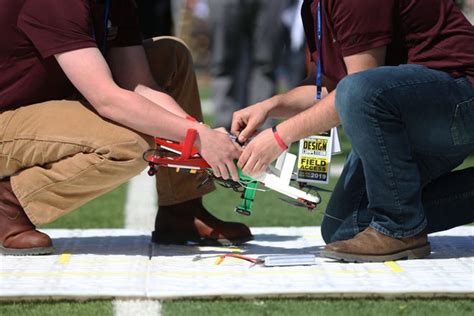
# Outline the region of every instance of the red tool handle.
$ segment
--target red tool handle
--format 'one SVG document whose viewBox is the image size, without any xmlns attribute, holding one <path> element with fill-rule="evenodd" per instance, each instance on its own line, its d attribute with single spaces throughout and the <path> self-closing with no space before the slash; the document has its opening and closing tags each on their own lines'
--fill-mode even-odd
<svg viewBox="0 0 474 316">
<path fill-rule="evenodd" d="M 186 135 L 183 145 L 182 154 L 182 158 L 186 159 L 190 158 L 195 140 L 196 139 L 197 131 L 196 129 L 188 129 Z"/>
</svg>

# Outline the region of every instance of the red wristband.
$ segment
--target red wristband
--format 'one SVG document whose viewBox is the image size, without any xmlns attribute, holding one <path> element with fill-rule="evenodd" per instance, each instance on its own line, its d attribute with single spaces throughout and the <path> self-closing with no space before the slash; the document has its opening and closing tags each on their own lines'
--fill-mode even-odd
<svg viewBox="0 0 474 316">
<path fill-rule="evenodd" d="M 288 147 L 283 141 L 279 135 L 276 128 L 276 126 L 275 124 L 272 128 L 273 136 L 274 134 L 275 139 L 282 150 L 287 150 L 288 148 Z"/>
</svg>

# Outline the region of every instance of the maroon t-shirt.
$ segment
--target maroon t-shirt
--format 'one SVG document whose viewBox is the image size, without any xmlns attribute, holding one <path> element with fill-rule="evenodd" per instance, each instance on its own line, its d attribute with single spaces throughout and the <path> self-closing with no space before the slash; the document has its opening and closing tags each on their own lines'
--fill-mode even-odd
<svg viewBox="0 0 474 316">
<path fill-rule="evenodd" d="M 104 22 L 104 1 L 96 0 L 0 0 L 0 111 L 49 100 L 66 99 L 76 91 L 58 64 L 53 55 L 82 48 L 102 46 L 105 31 Z M 142 41 L 136 10 L 135 0 L 112 0 L 109 13 L 107 47 L 140 45 Z"/>
<path fill-rule="evenodd" d="M 317 60 L 315 29 L 317 2 L 321 1 L 322 29 L 321 52 L 322 73 L 336 83 L 348 74 L 342 57 L 351 55 L 382 46 L 387 46 L 386 65 L 417 64 L 449 73 L 453 77 L 467 76 L 474 84 L 474 28 L 455 5 L 453 0 L 346 0 L 340 1 L 334 0 L 305 0 L 302 7 L 302 16 L 307 40 L 312 60 Z"/>
</svg>

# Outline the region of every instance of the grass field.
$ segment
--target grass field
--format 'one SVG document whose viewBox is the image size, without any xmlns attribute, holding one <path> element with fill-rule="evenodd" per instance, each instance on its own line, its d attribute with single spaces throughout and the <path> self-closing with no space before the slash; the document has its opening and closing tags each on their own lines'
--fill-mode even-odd
<svg viewBox="0 0 474 316">
<path fill-rule="evenodd" d="M 344 316 L 417 315 L 444 316 L 448 315 L 463 316 L 470 316 L 474 311 L 473 302 L 468 300 L 449 300 L 445 299 L 429 300 L 389 300 L 371 299 L 361 300 L 339 299 L 323 300 L 302 298 L 300 299 L 231 300 L 200 300 L 166 301 L 162 303 L 162 315 L 183 316 L 195 316 L 199 315 L 214 316 L 230 315 L 241 316 L 306 316 L 311 315 Z M 113 315 L 113 307 L 110 301 L 88 301 L 84 302 L 62 301 L 56 302 L 0 303 L 0 315 L 39 316 L 60 315 L 77 316 Z"/>
<path fill-rule="evenodd" d="M 372 299 L 340 299 L 283 298 L 277 299 L 234 300 L 228 299 L 162 301 L 162 315 L 310 315 L 449 315 L 472 315 L 474 311 L 474 303 L 470 300 L 438 299 L 414 299 L 394 300 Z M 205 197 L 205 205 L 215 214 L 224 219 L 242 221 L 253 227 L 260 226 L 315 226 L 321 223 L 321 211 L 311 213 L 305 209 L 286 204 L 278 199 L 279 195 L 273 192 L 258 192 L 254 206 L 254 214 L 247 218 L 231 212 L 239 200 L 239 195 L 229 190 L 220 188 Z M 126 184 L 95 200 L 46 227 L 51 228 L 119 228 L 124 226 L 123 208 L 125 200 Z M 49 315 L 113 315 L 113 304 L 109 299 L 99 301 L 52 301 L 18 302 L 0 301 L 0 315 L 38 316 Z M 323 202 L 319 210 L 324 210 L 330 193 L 322 193 Z M 343 164 L 345 154 L 333 157 L 336 164 Z M 461 167 L 474 166 L 474 156 L 471 156 Z M 347 153 L 350 146 L 343 137 L 343 152 Z M 332 178 L 328 187 L 333 187 L 337 179 Z"/>
</svg>

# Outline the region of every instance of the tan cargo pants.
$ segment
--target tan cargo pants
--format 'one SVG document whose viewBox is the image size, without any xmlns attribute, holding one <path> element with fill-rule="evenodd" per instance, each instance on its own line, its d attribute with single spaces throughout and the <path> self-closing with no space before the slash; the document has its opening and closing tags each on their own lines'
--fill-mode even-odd
<svg viewBox="0 0 474 316">
<path fill-rule="evenodd" d="M 99 116 L 89 107 L 77 101 L 61 100 L 29 105 L 13 110 L 0 113 L 0 178 L 11 177 L 11 182 L 14 192 L 32 222 L 37 225 L 49 223 L 93 199 L 115 188 L 143 170 L 148 165 L 142 158 L 142 153 L 153 145 L 153 139 L 105 120 Z M 144 42 L 152 72 L 157 82 L 191 115 L 201 120 L 202 116 L 195 74 L 190 53 L 184 44 L 178 39 L 169 37 L 160 37 Z M 215 189 L 212 183 L 198 188 L 200 181 L 195 175 L 176 173 L 174 169 L 160 168 L 157 177 L 157 187 L 160 205 L 170 205 L 199 197 Z"/>
</svg>

